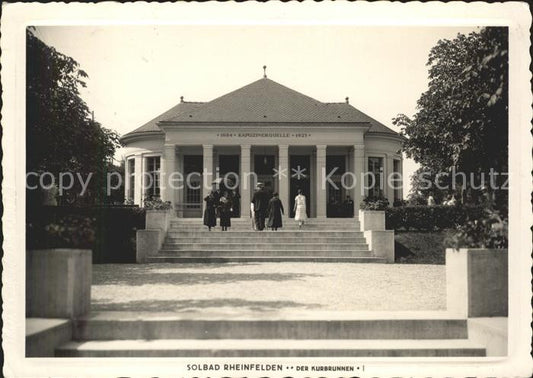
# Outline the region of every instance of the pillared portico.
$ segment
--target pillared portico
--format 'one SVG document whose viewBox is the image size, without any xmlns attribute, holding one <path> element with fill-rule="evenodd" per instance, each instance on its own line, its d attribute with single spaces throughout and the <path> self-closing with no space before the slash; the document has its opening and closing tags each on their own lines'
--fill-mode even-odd
<svg viewBox="0 0 533 378">
<path fill-rule="evenodd" d="M 346 101 L 339 103 L 324 103 L 305 96 L 265 77 L 226 95 L 205 103 L 181 101 L 178 105 L 137 129 L 123 136 L 122 140 L 128 149 L 126 160 L 126 197 L 141 205 L 146 198 L 157 197 L 172 203 L 178 217 L 201 217 L 204 198 L 212 188 L 211 183 L 218 178 L 229 178 L 226 182 L 240 196 L 239 213 L 243 218 L 249 216 L 250 202 L 256 181 L 264 182 L 268 190 L 278 192 L 289 216 L 297 190 L 301 189 L 307 197 L 309 217 L 350 216 L 354 213 L 342 208 L 348 195 L 354 200 L 355 212 L 365 195 L 384 196 L 392 203 L 403 196 L 402 190 L 393 188 L 385 182 L 392 173 L 401 173 L 402 157 L 400 153 L 401 137 L 395 132 L 355 108 Z M 371 181 L 377 181 L 373 187 L 367 188 L 369 172 L 375 176 Z"/>
</svg>

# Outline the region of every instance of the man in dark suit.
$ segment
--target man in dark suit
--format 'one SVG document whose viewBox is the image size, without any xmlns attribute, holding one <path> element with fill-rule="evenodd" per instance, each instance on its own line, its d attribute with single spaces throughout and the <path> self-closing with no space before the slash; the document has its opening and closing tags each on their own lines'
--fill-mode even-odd
<svg viewBox="0 0 533 378">
<path fill-rule="evenodd" d="M 354 215 L 354 202 L 349 195 L 346 198 L 345 202 L 344 200 L 344 216 L 347 217 L 353 217 Z"/>
<path fill-rule="evenodd" d="M 256 225 L 256 229 L 260 231 L 264 230 L 265 226 L 265 219 L 270 198 L 269 193 L 265 189 L 263 183 L 257 183 L 256 188 L 252 200 L 254 211 Z"/>
</svg>

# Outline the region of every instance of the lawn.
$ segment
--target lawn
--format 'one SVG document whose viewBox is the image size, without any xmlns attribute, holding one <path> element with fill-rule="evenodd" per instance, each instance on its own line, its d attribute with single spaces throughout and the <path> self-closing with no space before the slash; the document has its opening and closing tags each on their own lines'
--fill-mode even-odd
<svg viewBox="0 0 533 378">
<path fill-rule="evenodd" d="M 414 231 L 395 231 L 395 252 L 396 256 L 395 263 L 414 264 L 445 264 L 445 250 L 444 241 L 450 231 L 445 230 L 443 231 L 426 232 Z"/>
</svg>

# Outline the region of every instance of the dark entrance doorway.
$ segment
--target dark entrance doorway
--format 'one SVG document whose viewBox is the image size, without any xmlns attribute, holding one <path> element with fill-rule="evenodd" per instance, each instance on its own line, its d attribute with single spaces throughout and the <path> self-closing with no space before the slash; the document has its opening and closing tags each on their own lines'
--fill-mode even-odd
<svg viewBox="0 0 533 378">
<path fill-rule="evenodd" d="M 275 164 L 275 155 L 260 155 L 256 154 L 254 157 L 254 171 L 257 176 L 257 182 L 262 182 L 264 185 L 266 190 L 272 194 L 275 190 L 275 180 L 278 179 L 273 176 L 274 172 Z M 256 182 L 252 184 L 255 186 Z"/>
<path fill-rule="evenodd" d="M 228 191 L 233 203 L 233 210 L 232 217 L 240 217 L 240 208 L 241 204 L 240 187 L 235 187 L 236 182 L 240 176 L 240 160 L 239 155 L 219 155 L 219 172 L 218 170 L 219 177 L 225 179 L 221 181 L 219 189 L 223 192 Z M 226 189 L 226 182 L 231 187 Z"/>
<path fill-rule="evenodd" d="M 310 155 L 292 155 L 289 160 L 290 160 L 289 166 L 290 166 L 288 174 L 290 175 L 290 218 L 295 216 L 294 210 L 295 198 L 299 189 L 301 189 L 306 198 L 306 204 L 307 216 L 310 217 L 311 203 L 311 174 Z"/>
<path fill-rule="evenodd" d="M 345 155 L 328 155 L 326 159 L 326 175 L 330 178 L 326 188 L 327 194 L 327 217 L 353 217 L 353 204 L 347 203 L 347 196 L 349 193 L 342 184 L 342 177 L 346 171 L 346 159 Z"/>
</svg>

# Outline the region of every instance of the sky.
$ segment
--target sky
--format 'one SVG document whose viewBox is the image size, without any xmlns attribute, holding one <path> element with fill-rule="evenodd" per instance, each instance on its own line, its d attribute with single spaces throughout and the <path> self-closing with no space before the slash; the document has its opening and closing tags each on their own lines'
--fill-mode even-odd
<svg viewBox="0 0 533 378">
<path fill-rule="evenodd" d="M 81 90 L 81 95 L 95 115 L 95 120 L 122 135 L 138 127 L 177 104 L 182 96 L 188 101 L 209 101 L 261 78 L 265 64 L 270 79 L 323 102 L 343 102 L 346 96 L 350 98 L 350 104 L 396 131 L 391 119 L 401 113 L 411 116 L 416 113 L 416 101 L 427 88 L 428 80 L 427 60 L 430 49 L 441 39 L 452 39 L 459 33 L 465 34 L 478 29 L 474 27 L 429 27 L 305 25 L 231 25 L 219 26 L 197 25 L 139 25 L 97 26 L 38 26 L 36 32 L 38 37 L 64 54 L 73 57 L 88 74 L 87 88 Z M 404 196 L 409 192 L 409 177 L 417 168 L 416 163 L 406 158 L 404 162 Z M 115 157 L 120 160 L 123 153 L 120 149 Z"/>
</svg>

